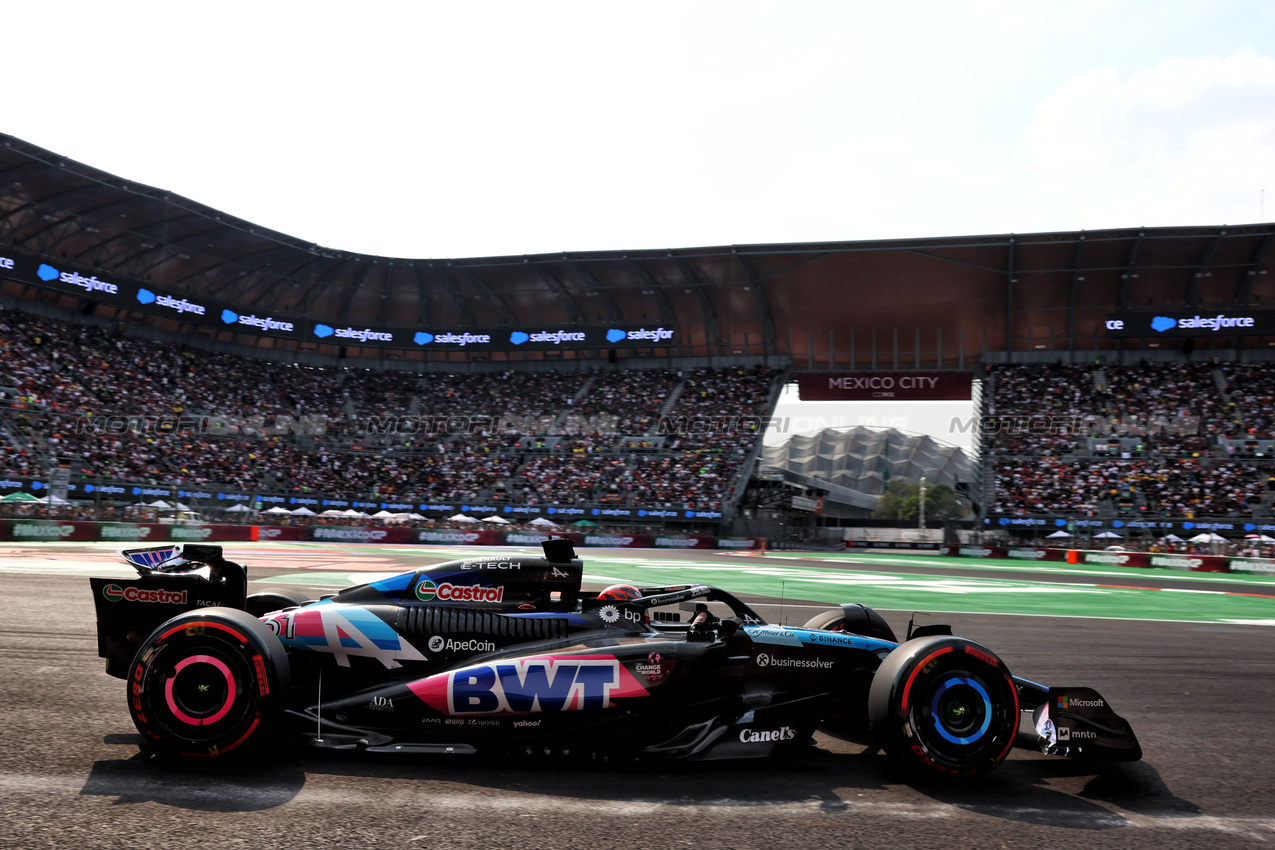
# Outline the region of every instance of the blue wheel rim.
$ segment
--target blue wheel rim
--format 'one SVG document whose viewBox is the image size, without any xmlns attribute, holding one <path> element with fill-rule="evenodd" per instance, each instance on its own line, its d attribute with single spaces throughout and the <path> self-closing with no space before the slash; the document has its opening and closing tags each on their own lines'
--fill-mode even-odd
<svg viewBox="0 0 1275 850">
<path fill-rule="evenodd" d="M 978 682 L 970 678 L 957 676 L 948 679 L 937 689 L 930 707 L 936 730 L 945 740 L 958 745 L 967 745 L 979 741 L 989 728 L 993 711 L 990 698 L 985 688 Z M 978 692 L 983 702 L 984 713 L 983 721 L 979 729 L 971 735 L 964 737 L 955 735 L 944 728 L 940 711 L 940 700 L 949 687 L 964 685 Z"/>
</svg>

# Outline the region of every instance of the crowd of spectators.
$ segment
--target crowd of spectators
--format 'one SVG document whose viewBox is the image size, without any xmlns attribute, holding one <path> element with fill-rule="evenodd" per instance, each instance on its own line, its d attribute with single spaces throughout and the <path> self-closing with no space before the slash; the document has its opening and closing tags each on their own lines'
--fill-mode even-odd
<svg viewBox="0 0 1275 850">
<path fill-rule="evenodd" d="M 766 415 L 778 373 L 768 369 L 631 369 L 430 373 L 310 368 L 213 353 L 0 309 L 0 475 L 36 477 L 57 466 L 104 479 L 298 493 L 356 494 L 433 501 L 633 502 L 663 507 L 721 507 L 745 458 L 760 438 L 759 428 L 721 427 L 721 420 L 760 420 Z M 662 413 L 686 420 L 713 419 L 715 424 L 660 436 Z M 639 439 L 654 458 L 636 457 L 626 440 Z"/>
<path fill-rule="evenodd" d="M 1268 438 L 1273 424 L 1269 406 L 1275 398 L 1275 364 L 1144 362 L 1130 365 L 1092 364 L 1032 364 L 991 366 L 992 390 L 985 400 L 984 413 L 996 426 L 984 429 L 982 444 L 995 477 L 993 513 L 1133 513 L 1184 516 L 1254 516 L 1263 512 L 1262 493 L 1275 492 L 1275 467 L 1235 454 L 1234 438 Z"/>
</svg>

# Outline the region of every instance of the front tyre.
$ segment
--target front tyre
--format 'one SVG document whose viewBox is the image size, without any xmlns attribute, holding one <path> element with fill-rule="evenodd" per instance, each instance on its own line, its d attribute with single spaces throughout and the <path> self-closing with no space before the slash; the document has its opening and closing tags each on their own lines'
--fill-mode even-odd
<svg viewBox="0 0 1275 850">
<path fill-rule="evenodd" d="M 132 663 L 128 679 L 129 708 L 135 724 L 153 750 L 188 758 L 207 758 L 241 754 L 255 748 L 270 734 L 283 712 L 290 682 L 288 658 L 280 642 L 261 622 L 245 612 L 229 608 L 207 608 L 186 612 L 162 624 L 142 645 Z"/>
<path fill-rule="evenodd" d="M 986 648 L 955 636 L 919 637 L 894 649 L 875 673 L 869 694 L 869 715 L 871 730 L 889 755 L 910 772 L 924 778 L 958 779 L 982 776 L 1000 764 L 1013 746 L 1019 725 L 1019 706 L 1016 687 L 1007 666 Z"/>
</svg>

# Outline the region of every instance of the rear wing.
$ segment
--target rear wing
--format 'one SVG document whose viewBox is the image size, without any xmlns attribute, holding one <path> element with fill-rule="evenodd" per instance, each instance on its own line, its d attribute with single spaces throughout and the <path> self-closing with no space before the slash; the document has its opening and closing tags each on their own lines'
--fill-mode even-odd
<svg viewBox="0 0 1275 850">
<path fill-rule="evenodd" d="M 228 607 L 245 610 L 247 579 L 244 566 L 224 559 L 221 545 L 187 544 L 183 547 L 166 546 L 124 550 L 120 554 L 138 573 L 137 580 L 90 578 L 96 608 L 99 656 L 107 659 L 107 673 L 124 679 L 136 650 L 158 626 L 175 616 L 188 610 L 207 607 Z"/>
</svg>

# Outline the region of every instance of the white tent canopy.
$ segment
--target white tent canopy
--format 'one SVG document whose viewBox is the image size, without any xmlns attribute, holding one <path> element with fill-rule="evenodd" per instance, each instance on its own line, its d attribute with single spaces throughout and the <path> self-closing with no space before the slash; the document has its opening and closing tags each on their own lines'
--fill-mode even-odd
<svg viewBox="0 0 1275 850">
<path fill-rule="evenodd" d="M 1190 542 L 1198 542 L 1221 543 L 1226 542 L 1226 538 L 1211 532 L 1203 532 L 1189 539 Z"/>
<path fill-rule="evenodd" d="M 1067 538 L 1071 537 L 1070 533 L 1060 530 L 1058 530 L 1046 536 L 1048 538 Z"/>
<path fill-rule="evenodd" d="M 374 518 L 389 518 L 397 516 L 396 514 L 387 510 L 382 510 L 370 515 Z"/>
<path fill-rule="evenodd" d="M 66 505 L 71 503 L 67 500 L 55 495 L 50 494 L 50 495 L 37 499 L 37 502 L 50 505 Z"/>
<path fill-rule="evenodd" d="M 264 513 L 273 514 L 287 514 L 291 512 L 287 509 L 280 506 L 274 506 L 264 511 Z"/>
<path fill-rule="evenodd" d="M 342 511 L 340 515 L 355 518 L 367 518 L 367 515 L 357 510 L 351 509 L 346 509 L 348 510 Z"/>
<path fill-rule="evenodd" d="M 145 506 L 161 509 L 170 509 L 173 507 L 162 500 L 158 500 L 148 504 Z"/>
<path fill-rule="evenodd" d="M 1114 539 L 1112 538 L 1118 539 L 1122 537 L 1120 534 L 1109 531 L 1105 531 L 1098 534 L 1094 535 L 1095 539 Z"/>
<path fill-rule="evenodd" d="M 293 515 L 300 516 L 312 516 L 316 515 L 315 512 L 304 506 L 301 506 L 289 512 Z"/>
<path fill-rule="evenodd" d="M 345 511 L 334 509 L 330 509 L 317 514 L 322 517 L 337 517 L 346 515 Z"/>
<path fill-rule="evenodd" d="M 447 518 L 450 521 L 471 523 L 480 521 L 475 518 L 466 515 L 462 513 L 457 514 Z"/>
<path fill-rule="evenodd" d="M 243 504 L 238 503 L 225 509 L 228 512 L 251 512 L 253 509 Z"/>
<path fill-rule="evenodd" d="M 535 519 L 531 520 L 529 524 L 538 526 L 557 527 L 557 524 L 543 517 L 536 517 Z"/>
<path fill-rule="evenodd" d="M 481 521 L 502 524 L 510 524 L 509 520 L 508 520 L 496 515 L 483 518 Z"/>
</svg>

